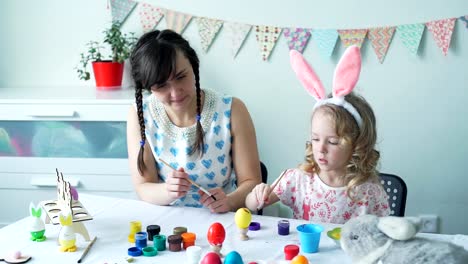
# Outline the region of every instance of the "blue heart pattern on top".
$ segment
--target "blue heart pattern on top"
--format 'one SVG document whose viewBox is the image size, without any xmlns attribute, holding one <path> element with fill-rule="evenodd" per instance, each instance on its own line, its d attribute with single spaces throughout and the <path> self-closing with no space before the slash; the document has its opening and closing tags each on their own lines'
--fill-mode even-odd
<svg viewBox="0 0 468 264">
<path fill-rule="evenodd" d="M 189 174 L 189 178 L 194 181 L 196 181 L 198 179 L 199 175 L 197 174 Z"/>
<path fill-rule="evenodd" d="M 188 162 L 186 165 L 186 167 L 188 170 L 192 170 L 196 167 L 196 163 L 192 162 Z"/>
<path fill-rule="evenodd" d="M 226 97 L 222 98 L 222 99 L 225 104 L 229 104 L 232 100 L 232 98 L 230 97 Z"/>
<path fill-rule="evenodd" d="M 159 156 L 160 156 L 163 150 L 162 146 L 161 148 L 156 146 L 154 149 L 155 153 Z"/>
<path fill-rule="evenodd" d="M 219 140 L 221 141 L 217 141 L 215 144 L 216 147 L 221 150 L 223 148 L 224 144 L 224 140 Z"/>
<path fill-rule="evenodd" d="M 208 172 L 210 173 L 206 173 L 203 175 L 207 178 L 211 180 L 213 180 L 215 176 L 215 173 L 213 172 Z"/>
<path fill-rule="evenodd" d="M 203 150 L 203 154 L 206 154 L 208 151 L 209 145 L 208 144 L 204 144 Z"/>
<path fill-rule="evenodd" d="M 194 193 L 193 195 L 192 193 L 192 197 L 193 199 L 198 201 L 200 199 L 200 195 L 198 193 Z"/>
<path fill-rule="evenodd" d="M 212 164 L 212 160 L 210 159 L 208 160 L 202 160 L 201 162 L 204 166 L 204 167 L 208 169 L 210 168 Z"/>
<path fill-rule="evenodd" d="M 226 176 L 227 170 L 229 168 L 225 167 L 221 169 L 221 174 L 224 176 Z"/>
<path fill-rule="evenodd" d="M 217 135 L 219 135 L 219 134 L 221 127 L 222 126 L 218 125 L 213 128 L 213 132 Z"/>
<path fill-rule="evenodd" d="M 189 155 L 192 151 L 192 147 L 190 146 L 188 147 L 186 147 L 185 151 L 186 149 L 186 155 Z"/>
<path fill-rule="evenodd" d="M 171 162 L 170 165 L 173 169 L 178 169 L 179 168 L 179 164 L 176 162 Z"/>
<path fill-rule="evenodd" d="M 218 187 L 219 186 L 215 183 L 211 183 L 207 184 L 207 187 L 211 189 L 214 188 Z"/>
<path fill-rule="evenodd" d="M 216 122 L 218 118 L 218 112 L 215 112 L 213 116 L 213 121 Z"/>
<path fill-rule="evenodd" d="M 229 131 L 231 128 L 231 124 L 229 122 L 226 126 L 226 127 Z"/>
<path fill-rule="evenodd" d="M 224 112 L 224 115 L 228 118 L 232 117 L 231 116 L 231 110 L 228 110 Z"/>
<path fill-rule="evenodd" d="M 217 159 L 222 165 L 224 163 L 226 155 L 224 154 L 222 155 L 217 157 Z"/>
<path fill-rule="evenodd" d="M 156 133 L 155 132 L 154 136 L 157 140 L 161 140 L 162 138 L 162 134 Z"/>
<path fill-rule="evenodd" d="M 175 157 L 176 157 L 179 151 L 177 148 L 172 147 L 171 146 L 170 151 L 173 155 Z"/>
</svg>

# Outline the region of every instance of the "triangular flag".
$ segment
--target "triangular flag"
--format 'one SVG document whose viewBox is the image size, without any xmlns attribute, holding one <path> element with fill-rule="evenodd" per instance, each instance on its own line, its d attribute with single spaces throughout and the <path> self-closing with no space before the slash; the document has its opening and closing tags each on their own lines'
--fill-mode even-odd
<svg viewBox="0 0 468 264">
<path fill-rule="evenodd" d="M 234 58 L 236 57 L 239 51 L 248 35 L 252 27 L 251 25 L 232 22 L 224 22 L 223 30 L 225 31 L 228 37 L 231 41 L 231 48 L 232 54 Z"/>
<path fill-rule="evenodd" d="M 319 49 L 320 54 L 325 58 L 327 58 L 331 56 L 335 48 L 338 37 L 338 32 L 334 29 L 313 29 L 312 32 L 313 37 L 312 37 L 317 44 Z"/>
<path fill-rule="evenodd" d="M 433 37 L 437 44 L 442 50 L 442 51 L 445 56 L 447 55 L 449 46 L 450 46 L 451 38 L 455 24 L 455 22 L 456 18 L 447 18 L 449 19 L 444 19 L 440 20 L 427 22 L 426 25 L 428 29 L 433 35 Z"/>
<path fill-rule="evenodd" d="M 461 20 L 464 22 L 466 29 L 468 29 L 468 15 L 464 15 L 466 16 L 461 16 L 460 19 Z"/>
<path fill-rule="evenodd" d="M 122 25 L 125 21 L 129 15 L 137 5 L 137 2 L 132 0 L 111 0 L 111 7 L 112 21 L 114 21 L 118 22 Z"/>
<path fill-rule="evenodd" d="M 141 23 L 143 30 L 144 33 L 148 32 L 154 29 L 158 24 L 164 15 L 164 11 L 160 8 L 146 3 L 141 3 L 139 12 L 140 18 Z"/>
<path fill-rule="evenodd" d="M 356 45 L 360 48 L 362 45 L 368 30 L 366 29 L 351 29 L 349 30 L 337 30 L 340 36 L 342 42 L 346 48 L 352 45 Z"/>
<path fill-rule="evenodd" d="M 389 47 L 393 36 L 395 31 L 395 27 L 380 27 L 378 28 L 373 28 L 369 29 L 368 36 L 369 39 L 380 62 L 382 64 L 384 60 Z"/>
<path fill-rule="evenodd" d="M 170 10 L 166 10 L 165 15 L 166 23 L 166 27 L 180 34 L 184 31 L 189 22 L 191 21 L 192 17 L 191 15 L 177 12 Z"/>
<path fill-rule="evenodd" d="M 406 24 L 408 25 L 403 25 L 397 26 L 396 32 L 399 37 L 406 48 L 408 48 L 412 54 L 416 55 L 423 35 L 424 29 L 425 28 L 424 24 Z"/>
<path fill-rule="evenodd" d="M 278 27 L 272 26 L 255 25 L 255 29 L 256 39 L 260 47 L 262 58 L 265 62 L 269 57 L 281 33 L 282 29 Z"/>
<path fill-rule="evenodd" d="M 307 44 L 310 37 L 311 36 L 310 29 L 302 28 L 285 28 L 284 27 L 283 32 L 284 37 L 286 37 L 289 49 L 290 50 L 294 49 L 302 53 L 304 49 Z"/>
<path fill-rule="evenodd" d="M 214 19 L 210 19 L 201 17 L 196 18 L 196 20 L 198 27 L 198 29 L 201 40 L 202 47 L 205 52 L 207 52 L 216 35 L 219 31 L 223 24 L 223 21 Z"/>
</svg>

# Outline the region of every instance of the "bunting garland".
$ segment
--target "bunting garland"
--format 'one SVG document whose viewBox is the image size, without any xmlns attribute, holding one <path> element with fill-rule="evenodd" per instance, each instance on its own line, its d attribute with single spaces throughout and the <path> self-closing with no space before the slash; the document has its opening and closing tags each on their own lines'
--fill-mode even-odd
<svg viewBox="0 0 468 264">
<path fill-rule="evenodd" d="M 161 8 L 157 7 L 151 5 L 146 3 L 142 3 L 140 6 L 140 10 L 139 14 L 140 16 L 140 20 L 143 30 L 144 33 L 148 32 L 154 29 L 158 24 L 164 15 L 164 11 Z"/>
<path fill-rule="evenodd" d="M 409 24 L 405 25 L 397 26 L 397 34 L 400 38 L 401 39 L 404 46 L 409 49 L 412 54 L 415 55 L 417 54 L 420 43 L 421 40 L 423 35 L 424 29 L 425 28 L 424 24 Z"/>
<path fill-rule="evenodd" d="M 230 47 L 233 58 L 237 56 L 253 27 L 255 31 L 255 37 L 259 46 L 262 59 L 267 62 L 281 34 L 285 38 L 289 50 L 294 49 L 303 53 L 309 41 L 313 40 L 317 45 L 318 52 L 325 58 L 331 57 L 339 37 L 344 47 L 355 45 L 361 47 L 367 36 L 380 63 L 383 63 L 393 38 L 393 34 L 397 34 L 402 43 L 412 55 L 417 55 L 426 26 L 431 33 L 436 44 L 445 56 L 448 54 L 456 20 L 459 19 L 465 28 L 468 29 L 468 15 L 420 23 L 364 29 L 311 29 L 299 27 L 283 28 L 272 25 L 252 25 L 203 17 L 195 17 L 191 15 L 133 0 L 107 0 L 111 3 L 112 20 L 123 24 L 137 5 L 141 3 L 139 14 L 141 25 L 144 33 L 155 29 L 164 16 L 166 23 L 165 28 L 171 29 L 181 34 L 193 18 L 195 18 L 198 29 L 202 49 L 207 52 L 222 28 L 225 32 L 231 43 Z"/>
<path fill-rule="evenodd" d="M 452 18 L 450 19 L 444 19 L 435 21 L 427 22 L 426 25 L 428 29 L 433 35 L 434 39 L 443 52 L 444 55 L 447 55 L 448 49 L 449 48 L 454 27 L 456 18 Z"/>
<path fill-rule="evenodd" d="M 382 64 L 384 60 L 389 47 L 393 37 L 395 31 L 395 27 L 381 27 L 379 28 L 375 28 L 369 29 L 368 36 L 369 39 L 380 62 Z"/>
<path fill-rule="evenodd" d="M 224 29 L 225 29 L 229 39 L 231 40 L 231 52 L 234 58 L 236 57 L 239 51 L 248 35 L 251 30 L 252 26 L 245 24 L 238 23 L 232 22 L 225 22 L 224 25 Z"/>
<path fill-rule="evenodd" d="M 136 6 L 137 4 L 138 3 L 132 0 L 111 0 L 111 5 L 112 21 L 115 21 L 121 23 L 119 24 L 123 24 L 127 18 Z"/>
<path fill-rule="evenodd" d="M 223 24 L 223 22 L 219 20 L 205 18 L 199 17 L 200 18 L 196 18 L 196 23 L 197 23 L 201 40 L 202 47 L 205 52 L 207 52 L 216 35 L 221 28 Z"/>
</svg>

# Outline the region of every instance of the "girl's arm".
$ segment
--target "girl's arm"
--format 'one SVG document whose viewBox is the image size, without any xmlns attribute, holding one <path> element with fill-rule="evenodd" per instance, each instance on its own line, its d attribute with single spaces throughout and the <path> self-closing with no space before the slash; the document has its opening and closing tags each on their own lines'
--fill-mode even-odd
<svg viewBox="0 0 468 264">
<path fill-rule="evenodd" d="M 146 167 L 141 176 L 139 172 L 137 164 L 138 155 L 140 148 L 140 143 L 141 139 L 140 128 L 136 111 L 134 107 L 132 106 L 129 112 L 127 123 L 127 143 L 129 164 L 132 181 L 137 194 L 141 200 L 158 205 L 167 205 L 169 204 L 178 198 L 184 196 L 191 186 L 184 178 L 188 177 L 186 173 L 182 170 L 171 172 L 166 181 L 166 183 L 162 183 L 156 170 L 155 161 L 149 143 L 146 142 L 144 146 L 144 162 Z"/>
<path fill-rule="evenodd" d="M 252 211 L 258 211 L 258 210 L 266 207 L 279 201 L 279 197 L 274 193 L 269 185 L 264 183 L 262 183 L 258 185 L 247 195 L 245 203 L 247 208 Z"/>
</svg>

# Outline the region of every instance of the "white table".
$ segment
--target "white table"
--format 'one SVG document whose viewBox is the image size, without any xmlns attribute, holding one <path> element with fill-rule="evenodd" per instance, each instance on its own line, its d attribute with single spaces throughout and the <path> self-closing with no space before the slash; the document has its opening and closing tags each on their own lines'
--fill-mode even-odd
<svg viewBox="0 0 468 264">
<path fill-rule="evenodd" d="M 290 236 L 278 236 L 277 231 L 277 223 L 281 218 L 254 215 L 252 221 L 261 223 L 261 230 L 247 232 L 251 240 L 245 241 L 240 241 L 238 231 L 234 221 L 234 213 L 218 214 L 212 214 L 208 210 L 183 207 L 177 207 L 157 206 L 140 201 L 81 194 L 79 199 L 95 219 L 84 223 L 92 237 L 97 236 L 97 240 L 82 263 L 126 263 L 127 248 L 135 246 L 127 241 L 131 221 L 138 220 L 142 222 L 142 231 L 146 231 L 146 225 L 156 224 L 161 226 L 161 234 L 171 235 L 174 227 L 181 226 L 187 227 L 189 232 L 194 232 L 197 236 L 195 244 L 202 247 L 202 258 L 210 249 L 207 239 L 207 231 L 210 225 L 215 222 L 221 222 L 226 230 L 226 238 L 221 252 L 225 255 L 234 250 L 240 253 L 245 263 L 256 260 L 260 263 L 285 263 L 283 249 L 286 244 L 299 244 L 298 235 L 295 229 L 298 225 L 306 223 L 306 221 L 289 219 L 290 223 Z M 58 250 L 57 239 L 60 228 L 58 225 L 46 225 L 46 232 L 47 240 L 43 242 L 34 242 L 29 239 L 30 235 L 28 230 L 30 218 L 28 217 L 0 229 L 0 254 L 4 255 L 19 250 L 25 255 L 31 255 L 32 259 L 29 263 L 76 263 L 88 244 L 81 236 L 77 234 L 77 251 L 72 253 L 63 253 Z M 309 259 L 310 263 L 351 263 L 351 259 L 326 236 L 326 232 L 337 225 L 324 225 L 325 230 L 322 234 L 318 253 L 310 254 L 303 254 Z M 186 256 L 185 251 L 173 252 L 167 250 L 158 253 L 156 257 L 137 257 L 135 263 L 186 263 Z M 463 245 L 468 249 L 468 241 L 467 236 L 457 235 L 422 235 L 442 240 L 447 240 Z M 28 208 L 23 208 L 27 217 Z M 153 245 L 149 240 L 148 244 Z"/>
</svg>

